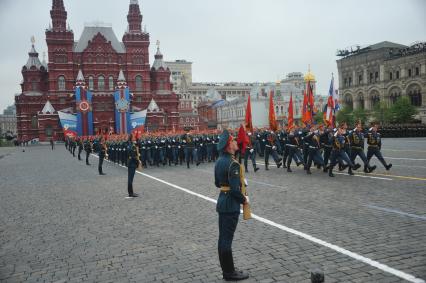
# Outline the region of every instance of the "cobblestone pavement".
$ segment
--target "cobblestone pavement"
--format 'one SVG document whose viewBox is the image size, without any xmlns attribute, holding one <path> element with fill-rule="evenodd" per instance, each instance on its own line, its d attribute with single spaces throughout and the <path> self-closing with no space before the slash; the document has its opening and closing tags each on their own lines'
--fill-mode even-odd
<svg viewBox="0 0 426 283">
<path fill-rule="evenodd" d="M 213 163 L 202 164 L 189 170 L 183 166 L 150 168 L 135 176 L 135 190 L 141 198 L 125 200 L 127 176 L 126 169 L 106 162 L 104 166 L 105 177 L 97 174 L 97 158 L 91 157 L 91 167 L 72 157 L 61 144 L 52 152 L 48 146 L 32 146 L 25 153 L 16 148 L 0 148 L 0 282 L 222 282 L 217 256 L 217 216 L 214 203 L 176 188 L 177 186 L 216 200 L 218 193 L 213 184 Z M 295 167 L 292 174 L 273 167 L 268 171 L 264 171 L 264 165 L 256 174 L 251 171 L 247 175 L 253 210 L 255 214 L 415 277 L 426 279 L 426 138 L 411 139 L 384 139 L 383 155 L 395 166 L 387 172 L 380 164 L 374 175 L 347 176 L 345 172 L 332 179 L 319 170 L 313 169 L 313 175 L 307 177 L 303 169 Z M 263 222 L 253 219 L 248 221 L 240 220 L 234 243 L 235 262 L 238 267 L 249 271 L 251 278 L 244 282 L 310 282 L 310 270 L 317 267 L 324 271 L 326 282 L 408 282 L 393 274 L 332 249 Z M 152 180 L 152 176 L 170 183 Z"/>
</svg>

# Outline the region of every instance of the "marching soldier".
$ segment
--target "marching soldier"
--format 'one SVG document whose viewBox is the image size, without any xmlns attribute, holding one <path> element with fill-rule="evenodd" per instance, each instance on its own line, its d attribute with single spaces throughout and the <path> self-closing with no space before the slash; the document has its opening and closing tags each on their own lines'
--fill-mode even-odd
<svg viewBox="0 0 426 283">
<path fill-rule="evenodd" d="M 378 128 L 378 123 L 373 123 L 368 134 L 367 145 L 368 143 L 367 157 L 368 164 L 369 162 L 373 156 L 376 156 L 383 165 L 387 171 L 392 167 L 392 164 L 387 164 L 383 157 L 381 153 L 381 138 L 380 133 L 377 132 Z"/>
<path fill-rule="evenodd" d="M 333 170 L 334 167 L 337 163 L 339 158 L 347 163 L 349 167 L 354 168 L 354 165 L 348 156 L 345 150 L 345 147 L 346 139 L 344 135 L 345 133 L 345 129 L 344 125 L 341 125 L 336 132 L 333 137 L 333 141 L 332 146 L 333 146 L 331 155 L 330 159 L 329 174 L 330 177 L 334 177 Z M 352 171 L 349 171 L 350 175 Z"/>
<path fill-rule="evenodd" d="M 307 175 L 308 174 L 312 174 L 310 170 L 312 163 L 314 160 L 316 164 L 320 166 L 324 166 L 324 161 L 322 157 L 320 152 L 321 146 L 320 137 L 322 133 L 318 130 L 317 129 L 316 131 L 314 126 L 312 126 L 311 131 L 305 138 L 305 142 L 307 140 L 309 141 L 307 163 L 305 167 Z"/>
<path fill-rule="evenodd" d="M 232 243 L 239 217 L 241 204 L 248 203 L 249 201 L 248 197 L 244 196 L 241 191 L 240 164 L 235 160 L 233 156 L 238 149 L 237 143 L 227 130 L 224 130 L 220 137 L 217 147 L 221 155 L 217 161 L 215 167 L 215 186 L 221 189 L 218 199 L 216 209 L 219 215 L 219 234 L 218 247 L 219 259 L 224 279 L 228 281 L 244 280 L 250 276 L 246 273 L 235 269 L 232 251 Z"/>
<path fill-rule="evenodd" d="M 276 138 L 275 134 L 271 131 L 267 136 L 267 140 L 265 146 L 265 170 L 269 170 L 268 166 L 269 164 L 269 155 L 271 154 L 277 166 L 277 168 L 280 168 L 282 164 L 282 159 L 278 157 L 277 150 Z"/>
<path fill-rule="evenodd" d="M 255 139 L 251 132 L 247 132 L 246 135 L 246 137 L 248 141 L 245 149 L 244 158 L 244 162 L 245 172 L 248 172 L 248 158 L 250 158 L 252 162 L 253 166 L 254 172 L 256 172 L 260 169 L 256 166 L 256 152 L 254 147 Z"/>
<path fill-rule="evenodd" d="M 349 136 L 349 139 L 351 143 L 351 151 L 350 157 L 352 162 L 354 163 L 357 156 L 359 156 L 363 162 L 364 164 L 364 172 L 367 173 L 373 172 L 376 168 L 376 166 L 370 166 L 368 161 L 364 152 L 364 135 L 361 121 L 356 122 L 356 127 L 353 131 Z"/>
</svg>

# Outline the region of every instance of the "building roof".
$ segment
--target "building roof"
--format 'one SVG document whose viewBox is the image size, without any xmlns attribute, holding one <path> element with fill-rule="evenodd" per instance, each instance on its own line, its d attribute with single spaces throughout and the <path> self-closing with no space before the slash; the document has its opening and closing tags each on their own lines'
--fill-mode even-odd
<svg viewBox="0 0 426 283">
<path fill-rule="evenodd" d="M 166 64 L 163 60 L 163 56 L 160 50 L 159 45 L 157 48 L 157 53 L 155 55 L 155 59 L 152 68 L 157 71 L 158 70 L 162 67 L 165 70 L 169 69 L 168 68 Z"/>
<path fill-rule="evenodd" d="M 29 57 L 26 64 L 25 65 L 26 68 L 29 69 L 34 66 L 35 67 L 39 70 L 42 67 L 46 68 L 40 61 L 38 57 L 38 55 L 39 55 L 35 49 L 34 45 L 32 45 L 32 47 L 29 53 Z"/>
<path fill-rule="evenodd" d="M 92 26 L 85 26 L 85 27 L 78 42 L 74 46 L 74 52 L 82 52 L 88 47 L 88 42 L 94 38 L 99 32 L 105 37 L 107 41 L 111 42 L 112 48 L 118 53 L 125 53 L 125 49 L 124 44 L 119 41 L 116 36 L 111 26 L 102 26 L 97 24 Z"/>
<path fill-rule="evenodd" d="M 56 111 L 55 110 L 49 100 L 47 100 L 41 112 L 41 113 L 46 114 L 52 114 Z"/>
<path fill-rule="evenodd" d="M 400 44 L 395 43 L 387 41 L 384 41 L 368 46 L 370 49 L 375 50 L 383 48 L 406 48 L 407 46 Z"/>
<path fill-rule="evenodd" d="M 161 110 L 160 109 L 154 99 L 152 98 L 150 103 L 149 104 L 147 108 L 147 110 L 152 112 L 157 111 Z"/>
</svg>

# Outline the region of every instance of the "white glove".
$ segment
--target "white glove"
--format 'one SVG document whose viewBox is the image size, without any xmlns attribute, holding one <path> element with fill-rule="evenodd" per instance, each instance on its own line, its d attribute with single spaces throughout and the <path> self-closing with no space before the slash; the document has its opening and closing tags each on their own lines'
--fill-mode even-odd
<svg viewBox="0 0 426 283">
<path fill-rule="evenodd" d="M 247 196 L 245 196 L 246 202 L 246 204 L 249 204 L 250 202 L 249 197 Z"/>
<path fill-rule="evenodd" d="M 273 146 L 272 149 L 275 150 L 276 148 L 276 146 Z"/>
<path fill-rule="evenodd" d="M 251 149 L 249 150 L 251 154 L 252 153 L 254 152 L 254 149 Z"/>
<path fill-rule="evenodd" d="M 248 186 L 248 183 L 246 178 L 244 178 L 244 182 L 245 186 Z"/>
</svg>

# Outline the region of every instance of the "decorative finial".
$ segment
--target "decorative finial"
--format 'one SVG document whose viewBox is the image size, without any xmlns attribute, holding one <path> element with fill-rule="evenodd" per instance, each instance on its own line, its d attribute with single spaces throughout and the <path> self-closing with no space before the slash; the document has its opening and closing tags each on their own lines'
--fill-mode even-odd
<svg viewBox="0 0 426 283">
<path fill-rule="evenodd" d="M 158 40 L 156 41 L 157 49 L 161 48 L 160 47 L 160 41 Z"/>
<path fill-rule="evenodd" d="M 31 36 L 31 42 L 34 47 L 35 41 L 35 37 L 33 36 Z"/>
</svg>

